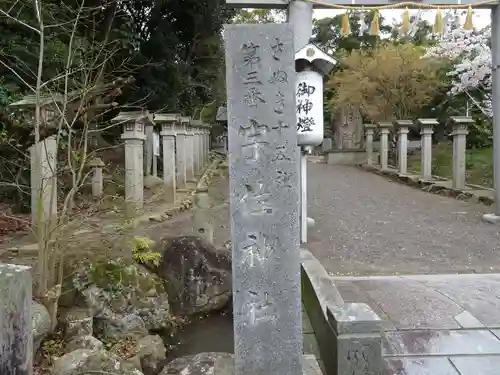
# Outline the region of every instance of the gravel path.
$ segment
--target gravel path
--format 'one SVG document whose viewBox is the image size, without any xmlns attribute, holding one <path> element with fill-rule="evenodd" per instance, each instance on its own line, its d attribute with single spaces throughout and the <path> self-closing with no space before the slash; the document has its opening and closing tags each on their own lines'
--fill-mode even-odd
<svg viewBox="0 0 500 375">
<path fill-rule="evenodd" d="M 383 177 L 352 167 L 308 163 L 308 179 L 309 185 L 308 192 L 309 216 L 315 219 L 317 225 L 309 231 L 309 242 L 307 246 L 330 272 L 339 275 L 406 274 L 500 272 L 500 228 L 480 221 L 481 214 L 490 211 L 489 207 L 455 200 L 428 193 L 388 180 Z"/>
</svg>

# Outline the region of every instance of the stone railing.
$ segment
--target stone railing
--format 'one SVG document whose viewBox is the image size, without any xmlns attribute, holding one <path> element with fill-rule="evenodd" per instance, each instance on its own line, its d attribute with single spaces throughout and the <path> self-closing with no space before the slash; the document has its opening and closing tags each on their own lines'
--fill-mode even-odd
<svg viewBox="0 0 500 375">
<path fill-rule="evenodd" d="M 178 114 L 164 113 L 152 114 L 146 111 L 136 111 L 132 112 L 122 112 L 112 119 L 112 123 L 123 128 L 122 136 L 125 152 L 125 198 L 126 206 L 136 211 L 144 206 L 144 184 L 164 185 L 164 199 L 166 203 L 174 203 L 177 191 L 186 188 L 188 181 L 196 182 L 209 161 L 211 125 Z M 37 226 L 39 220 L 55 222 L 57 215 L 57 178 L 57 146 L 55 137 L 49 137 L 30 148 L 31 162 L 32 217 L 33 227 Z M 102 197 L 104 189 L 103 162 L 100 158 L 94 158 L 88 165 L 90 169 L 92 193 L 96 198 Z M 163 178 L 158 177 L 158 158 L 161 158 Z M 41 196 L 42 200 L 40 205 L 37 198 Z M 41 209 L 42 213 L 37 212 Z"/>
<path fill-rule="evenodd" d="M 419 119 L 415 122 L 408 120 L 399 120 L 392 122 L 380 122 L 377 124 L 369 124 L 365 125 L 365 130 L 367 157 L 366 164 L 371 165 L 375 164 L 374 150 L 378 148 L 380 153 L 380 167 L 383 171 L 389 169 L 388 159 L 389 147 L 389 133 L 392 130 L 397 132 L 397 148 L 398 160 L 397 171 L 402 176 L 408 175 L 408 166 L 407 158 L 409 151 L 421 150 L 420 182 L 432 181 L 432 137 L 435 127 L 439 122 L 435 119 L 424 118 Z M 466 137 L 468 133 L 468 126 L 473 120 L 469 117 L 451 117 L 449 120 L 452 126 L 452 130 L 451 135 L 453 140 L 452 171 L 452 188 L 457 189 L 462 189 L 465 187 L 466 159 Z M 412 142 L 408 141 L 408 133 L 411 128 L 419 129 L 421 138 L 419 142 Z M 374 131 L 378 127 L 380 135 L 380 141 L 378 147 L 376 147 L 373 137 Z"/>
<path fill-rule="evenodd" d="M 363 303 L 345 303 L 329 275 L 319 261 L 307 250 L 301 248 L 301 278 L 302 302 L 307 313 L 314 333 L 304 333 L 304 335 L 313 334 L 318 344 L 320 355 L 326 375 L 357 374 L 380 374 L 382 370 L 382 321 L 376 313 L 367 305 Z M 308 339 L 304 337 L 304 343 Z"/>
</svg>

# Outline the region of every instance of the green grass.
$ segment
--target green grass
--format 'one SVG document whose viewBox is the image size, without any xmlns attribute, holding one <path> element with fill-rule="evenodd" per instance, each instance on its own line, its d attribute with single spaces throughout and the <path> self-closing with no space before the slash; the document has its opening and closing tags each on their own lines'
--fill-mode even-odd
<svg viewBox="0 0 500 375">
<path fill-rule="evenodd" d="M 484 148 L 480 149 L 471 149 L 467 150 L 466 161 L 466 178 L 468 183 L 490 187 L 493 185 L 493 164 L 492 148 Z M 452 147 L 451 143 L 441 143 L 433 148 L 432 173 L 437 176 L 451 178 L 452 172 Z M 409 169 L 416 172 L 420 172 L 420 153 L 415 154 L 408 157 L 408 165 Z"/>
</svg>

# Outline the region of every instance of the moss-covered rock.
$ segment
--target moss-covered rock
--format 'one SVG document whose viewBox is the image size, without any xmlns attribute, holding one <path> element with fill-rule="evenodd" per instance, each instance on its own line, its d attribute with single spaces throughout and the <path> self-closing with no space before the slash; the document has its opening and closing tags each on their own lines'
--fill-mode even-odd
<svg viewBox="0 0 500 375">
<path fill-rule="evenodd" d="M 163 280 L 158 277 L 133 261 L 119 260 L 103 260 L 88 265 L 75 274 L 73 284 L 92 312 L 95 325 L 100 327 L 100 332 L 96 332 L 99 336 L 118 335 L 126 335 L 133 331 L 144 334 L 149 330 L 159 331 L 171 328 L 172 321 L 168 299 Z"/>
</svg>

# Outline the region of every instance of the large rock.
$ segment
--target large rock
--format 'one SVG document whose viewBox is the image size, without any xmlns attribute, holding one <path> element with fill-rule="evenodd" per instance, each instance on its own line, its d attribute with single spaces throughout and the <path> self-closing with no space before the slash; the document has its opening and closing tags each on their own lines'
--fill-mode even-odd
<svg viewBox="0 0 500 375">
<path fill-rule="evenodd" d="M 141 369 L 144 375 L 152 375 L 157 374 L 166 358 L 166 349 L 162 338 L 157 335 L 149 335 L 136 341 L 135 350 L 136 354 L 127 361 L 134 365 L 137 368 Z"/>
<path fill-rule="evenodd" d="M 125 375 L 143 375 L 140 371 L 127 364 L 121 362 L 121 360 L 116 356 L 103 350 L 77 349 L 58 358 L 54 361 L 52 375 L 79 375 L 102 374 Z"/>
<path fill-rule="evenodd" d="M 216 360 L 221 359 L 232 360 L 233 355 L 228 353 L 214 352 L 206 352 L 187 356 L 178 358 L 168 363 L 158 375 L 201 375 L 214 374 L 214 369 Z"/>
<path fill-rule="evenodd" d="M 37 302 L 32 301 L 32 316 L 33 338 L 33 352 L 36 352 L 39 348 L 43 339 L 47 336 L 51 329 L 51 319 L 50 315 L 45 306 Z"/>
<path fill-rule="evenodd" d="M 145 336 L 149 330 L 160 331 L 171 328 L 172 319 L 170 313 L 168 298 L 163 282 L 160 278 L 134 262 L 121 260 L 113 261 L 107 260 L 94 263 L 82 268 L 74 277 L 73 284 L 83 298 L 86 306 L 90 309 L 94 318 L 94 324 L 98 337 L 111 337 L 115 338 L 137 333 Z"/>
<path fill-rule="evenodd" d="M 178 313 L 187 315 L 216 310 L 224 307 L 230 299 L 232 290 L 231 281 L 231 263 L 230 252 L 226 249 L 219 250 L 199 237 L 190 236 L 179 237 L 162 239 L 160 243 L 162 258 L 159 266 L 154 270 L 161 278 L 165 280 L 172 308 Z"/>
</svg>

